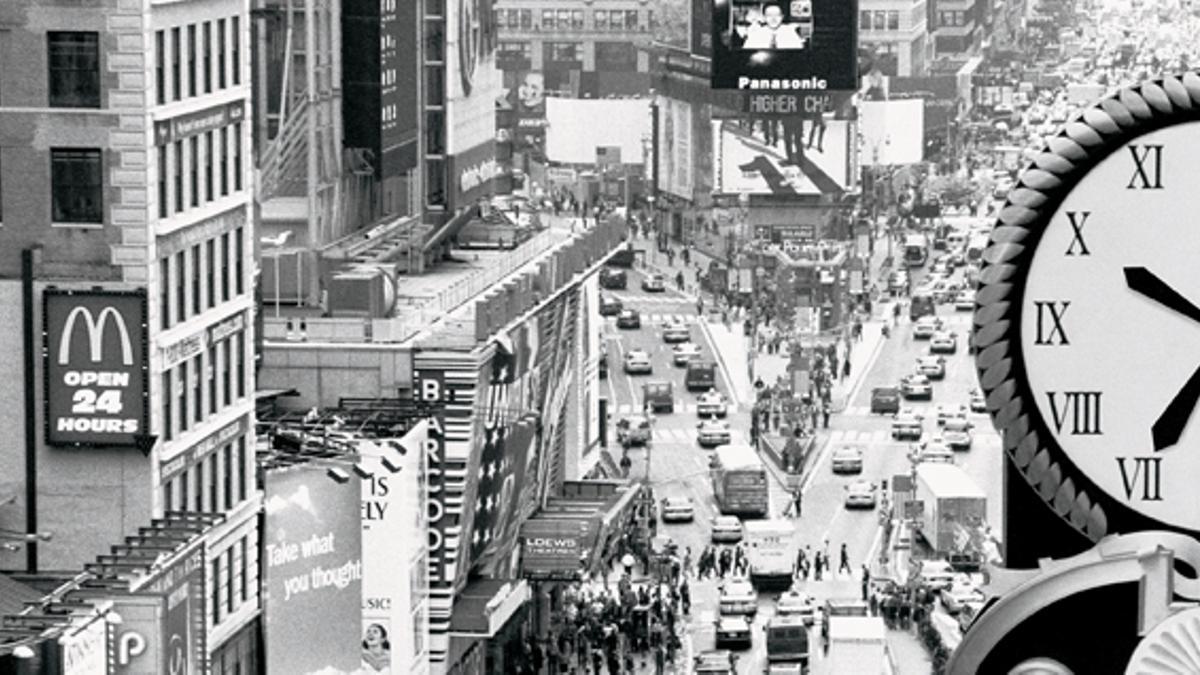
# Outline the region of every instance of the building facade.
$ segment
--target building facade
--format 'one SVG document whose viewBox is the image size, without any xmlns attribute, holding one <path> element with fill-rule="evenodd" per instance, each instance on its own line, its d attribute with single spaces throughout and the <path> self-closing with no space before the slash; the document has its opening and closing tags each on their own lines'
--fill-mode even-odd
<svg viewBox="0 0 1200 675">
<path fill-rule="evenodd" d="M 980 48 L 984 32 L 981 22 L 983 7 L 983 0 L 931 0 L 928 5 L 929 32 L 932 40 L 932 54 L 934 61 L 931 65 L 931 74 L 948 74 L 956 72 L 970 57 L 976 55 Z"/>
<path fill-rule="evenodd" d="M 0 450 L 0 464 L 26 467 L 15 481 L 23 497 L 9 512 L 0 512 L 1 527 L 52 533 L 53 539 L 16 554 L 0 553 L 0 566 L 9 569 L 75 569 L 151 521 L 173 511 L 221 513 L 226 516 L 204 536 L 211 607 L 206 613 L 207 646 L 215 661 L 233 668 L 257 643 L 242 632 L 257 617 L 257 491 L 254 484 L 252 247 L 250 133 L 249 3 L 244 0 L 192 0 L 174 3 L 104 0 L 83 6 L 33 0 L 0 6 L 0 276 L 9 320 L 0 329 L 8 353 L 35 356 L 5 363 L 4 414 L 14 442 Z"/>
<path fill-rule="evenodd" d="M 928 34 L 927 9 L 927 0 L 862 0 L 859 10 L 860 20 L 860 50 L 872 57 L 871 65 L 885 75 L 907 77 L 920 76 L 925 74 L 932 47 Z M 868 66 L 867 71 L 874 69 Z"/>
</svg>

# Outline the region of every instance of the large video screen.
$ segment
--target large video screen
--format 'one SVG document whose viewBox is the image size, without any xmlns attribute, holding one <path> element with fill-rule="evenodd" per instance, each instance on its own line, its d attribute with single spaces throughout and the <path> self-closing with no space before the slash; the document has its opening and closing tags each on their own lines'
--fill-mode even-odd
<svg viewBox="0 0 1200 675">
<path fill-rule="evenodd" d="M 825 115 L 781 119 L 733 120 L 716 121 L 712 122 L 715 185 L 714 192 L 719 194 L 836 195 L 854 189 L 851 164 L 852 123 L 847 120 L 829 119 Z"/>
</svg>

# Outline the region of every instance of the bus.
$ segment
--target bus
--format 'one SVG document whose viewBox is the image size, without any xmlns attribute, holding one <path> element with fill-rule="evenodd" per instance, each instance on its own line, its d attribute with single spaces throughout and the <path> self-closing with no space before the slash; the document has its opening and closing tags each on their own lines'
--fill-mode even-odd
<svg viewBox="0 0 1200 675">
<path fill-rule="evenodd" d="M 908 267 L 921 267 L 925 265 L 928 255 L 928 243 L 926 237 L 922 234 L 908 234 L 905 240 L 904 247 L 904 261 Z"/>
<path fill-rule="evenodd" d="M 987 233 L 979 233 L 972 236 L 968 244 L 966 255 L 966 260 L 968 264 L 978 264 L 981 260 L 983 251 L 987 247 L 989 238 Z"/>
<path fill-rule="evenodd" d="M 767 470 L 755 449 L 747 444 L 734 444 L 718 447 L 714 452 L 709 464 L 714 496 L 720 512 L 727 515 L 764 517 L 769 513 L 769 488 Z"/>
</svg>

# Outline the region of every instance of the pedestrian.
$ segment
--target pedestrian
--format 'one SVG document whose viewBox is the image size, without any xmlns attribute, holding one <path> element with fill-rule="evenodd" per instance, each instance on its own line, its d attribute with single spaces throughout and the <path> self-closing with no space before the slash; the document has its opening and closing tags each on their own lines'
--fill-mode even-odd
<svg viewBox="0 0 1200 675">
<path fill-rule="evenodd" d="M 841 544 L 839 557 L 840 561 L 838 570 L 839 574 L 844 571 L 847 575 L 852 572 L 849 561 L 847 545 L 844 542 Z"/>
<path fill-rule="evenodd" d="M 633 555 L 629 553 L 625 553 L 621 560 L 624 567 L 625 575 L 632 578 L 633 574 L 633 569 L 635 562 Z"/>
<path fill-rule="evenodd" d="M 684 289 L 685 281 L 684 275 L 682 271 L 678 271 L 675 280 L 678 288 L 681 292 Z"/>
<path fill-rule="evenodd" d="M 802 510 L 803 494 L 801 486 L 797 486 L 793 493 L 793 501 L 795 516 L 798 518 L 802 517 Z"/>
<path fill-rule="evenodd" d="M 848 358 L 843 361 L 842 376 L 843 380 L 849 377 L 851 372 L 851 364 L 849 358 Z"/>
<path fill-rule="evenodd" d="M 821 409 L 823 420 L 823 428 L 827 429 L 829 428 L 830 414 L 830 409 L 828 404 L 822 403 Z"/>
</svg>

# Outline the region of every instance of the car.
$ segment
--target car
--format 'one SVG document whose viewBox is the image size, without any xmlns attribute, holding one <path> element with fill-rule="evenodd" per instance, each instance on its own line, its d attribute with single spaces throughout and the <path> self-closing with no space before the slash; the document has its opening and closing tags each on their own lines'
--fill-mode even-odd
<svg viewBox="0 0 1200 675">
<path fill-rule="evenodd" d="M 746 579 L 734 579 L 723 582 L 720 587 L 719 600 L 719 614 L 724 615 L 755 615 L 758 610 L 758 595 L 750 581 Z"/>
<path fill-rule="evenodd" d="M 664 325 L 662 335 L 663 342 L 668 343 L 682 343 L 690 341 L 690 332 L 688 327 L 685 323 L 679 322 L 670 322 Z"/>
<path fill-rule="evenodd" d="M 941 463 L 954 464 L 955 460 L 953 452 L 939 438 L 939 442 L 933 443 L 925 443 L 914 447 L 910 457 L 911 460 L 917 463 Z"/>
<path fill-rule="evenodd" d="M 858 474 L 863 471 L 863 460 L 864 454 L 862 446 L 846 444 L 848 445 L 842 445 L 835 449 L 831 458 L 831 466 L 833 473 L 843 473 Z"/>
<path fill-rule="evenodd" d="M 780 596 L 776 605 L 776 615 L 798 616 L 805 625 L 812 625 L 815 619 L 816 611 L 816 604 L 814 598 L 804 591 L 797 588 L 793 588 Z"/>
<path fill-rule="evenodd" d="M 731 443 L 732 439 L 732 433 L 729 423 L 716 420 L 706 420 L 701 422 L 697 426 L 697 441 L 700 446 L 706 448 L 712 448 Z"/>
<path fill-rule="evenodd" d="M 743 536 L 743 527 L 740 519 L 735 516 L 728 516 L 722 515 L 713 518 L 711 524 L 711 541 L 714 543 L 736 543 L 742 540 Z"/>
<path fill-rule="evenodd" d="M 599 284 L 601 288 L 623 290 L 627 288 L 627 276 L 624 270 L 609 268 L 604 268 L 600 271 L 599 278 Z"/>
<path fill-rule="evenodd" d="M 695 656 L 692 672 L 697 674 L 712 675 L 735 675 L 737 659 L 729 650 L 707 650 Z"/>
<path fill-rule="evenodd" d="M 931 380 L 941 380 L 945 378 L 945 359 L 940 356 L 925 356 L 917 358 L 917 372 L 921 373 Z"/>
<path fill-rule="evenodd" d="M 955 354 L 957 349 L 956 333 L 944 331 L 935 332 L 930 338 L 929 351 L 930 354 Z"/>
<path fill-rule="evenodd" d="M 942 431 L 942 437 L 948 447 L 953 450 L 969 450 L 972 445 L 973 437 L 971 431 L 973 426 L 970 421 L 963 417 L 956 417 L 948 419 Z"/>
<path fill-rule="evenodd" d="M 938 590 L 951 587 L 955 578 L 955 573 L 948 561 L 927 559 L 920 562 L 920 570 L 917 577 L 920 582 L 931 588 Z"/>
<path fill-rule="evenodd" d="M 975 291 L 964 290 L 958 292 L 954 300 L 954 306 L 957 311 L 972 311 L 975 307 Z"/>
<path fill-rule="evenodd" d="M 845 493 L 844 505 L 846 509 L 864 508 L 871 509 L 876 508 L 877 500 L 875 486 L 873 483 L 864 480 L 860 480 L 845 486 L 846 495 Z"/>
<path fill-rule="evenodd" d="M 968 602 L 982 603 L 986 599 L 982 591 L 973 585 L 953 583 L 950 587 L 942 589 L 939 594 L 939 599 L 948 614 L 957 615 Z"/>
<path fill-rule="evenodd" d="M 913 339 L 921 340 L 930 339 L 943 325 L 941 319 L 934 316 L 923 316 L 917 320 L 913 327 L 912 335 Z"/>
<path fill-rule="evenodd" d="M 601 316 L 619 316 L 624 308 L 621 300 L 619 299 L 604 295 L 600 296 L 598 309 Z"/>
<path fill-rule="evenodd" d="M 986 400 L 982 393 L 977 389 L 972 389 L 970 392 L 970 400 L 969 407 L 972 412 L 987 412 L 987 407 Z"/>
<path fill-rule="evenodd" d="M 675 522 L 692 522 L 694 519 L 694 505 L 692 499 L 686 496 L 680 497 L 669 497 L 663 498 L 661 502 L 660 513 L 661 519 L 664 523 Z"/>
<path fill-rule="evenodd" d="M 645 276 L 641 283 L 642 290 L 648 292 L 664 292 L 666 288 L 666 278 L 664 274 L 658 273 L 652 273 Z"/>
<path fill-rule="evenodd" d="M 900 382 L 900 389 L 902 397 L 906 400 L 913 400 L 917 399 L 932 400 L 932 385 L 928 377 L 919 373 L 913 373 L 902 378 Z"/>
<path fill-rule="evenodd" d="M 909 278 L 907 273 L 903 271 L 895 271 L 890 274 L 888 278 L 888 288 L 889 292 L 896 293 L 903 291 L 909 285 Z"/>
<path fill-rule="evenodd" d="M 750 648 L 752 644 L 751 629 L 750 623 L 744 615 L 722 615 L 714 622 L 716 627 L 715 644 L 717 648 L 744 649 Z"/>
<path fill-rule="evenodd" d="M 636 310 L 630 309 L 621 309 L 617 315 L 616 323 L 618 328 L 625 329 L 639 329 L 641 325 L 640 313 Z"/>
<path fill-rule="evenodd" d="M 701 348 L 697 345 L 689 341 L 677 344 L 672 348 L 672 359 L 675 366 L 686 366 L 691 360 L 698 359 L 701 355 Z"/>
<path fill-rule="evenodd" d="M 718 392 L 714 391 L 709 391 L 700 395 L 697 405 L 697 412 L 700 417 L 718 417 L 722 418 L 726 417 L 728 410 L 728 405 L 724 396 Z"/>
<path fill-rule="evenodd" d="M 967 415 L 967 409 L 965 405 L 938 404 L 936 407 L 936 422 L 938 426 L 944 426 L 948 420 L 954 418 L 961 418 L 966 419 Z"/>
<path fill-rule="evenodd" d="M 898 415 L 893 420 L 891 426 L 891 435 L 894 440 L 919 440 L 923 433 L 923 423 L 921 419 L 910 415 Z"/>
<path fill-rule="evenodd" d="M 650 419 L 644 415 L 629 415 L 621 418 L 617 425 L 617 440 L 624 447 L 647 444 L 651 440 L 652 430 Z"/>
<path fill-rule="evenodd" d="M 624 369 L 627 374 L 650 374 L 653 370 L 652 362 L 649 353 L 644 350 L 638 349 L 627 351 L 624 361 Z"/>
<path fill-rule="evenodd" d="M 874 387 L 871 392 L 870 413 L 895 413 L 899 411 L 900 405 L 900 393 L 898 387 Z"/>
</svg>

